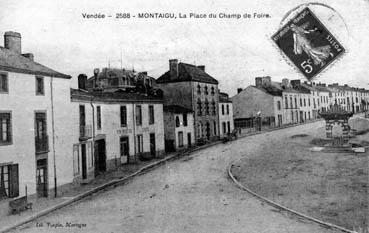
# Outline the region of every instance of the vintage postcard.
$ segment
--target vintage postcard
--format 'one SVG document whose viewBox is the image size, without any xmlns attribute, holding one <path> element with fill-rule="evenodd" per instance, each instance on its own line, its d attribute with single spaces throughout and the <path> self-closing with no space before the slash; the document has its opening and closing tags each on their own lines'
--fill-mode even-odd
<svg viewBox="0 0 369 233">
<path fill-rule="evenodd" d="M 369 233 L 368 185 L 369 127 L 369 0 L 272 1 L 228 0 L 138 0 L 132 1 L 62 0 L 0 0 L 0 134 L 0 232 L 163 233 L 209 233 L 312 233 L 354 232 Z"/>
</svg>

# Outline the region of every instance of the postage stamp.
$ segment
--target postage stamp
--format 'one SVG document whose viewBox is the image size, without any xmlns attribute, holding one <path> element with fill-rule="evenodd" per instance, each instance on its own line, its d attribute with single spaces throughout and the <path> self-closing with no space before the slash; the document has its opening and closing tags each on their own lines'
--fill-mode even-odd
<svg viewBox="0 0 369 233">
<path fill-rule="evenodd" d="M 273 40 L 281 50 L 309 81 L 313 79 L 318 74 L 345 52 L 345 49 L 314 14 L 308 7 L 306 7 L 275 33 L 272 37 Z"/>
</svg>

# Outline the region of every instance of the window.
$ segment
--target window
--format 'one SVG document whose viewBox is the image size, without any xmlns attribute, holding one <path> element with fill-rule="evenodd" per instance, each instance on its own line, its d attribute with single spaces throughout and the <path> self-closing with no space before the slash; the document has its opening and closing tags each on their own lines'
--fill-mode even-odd
<svg viewBox="0 0 369 233">
<path fill-rule="evenodd" d="M 42 95 L 46 94 L 44 92 L 44 78 L 39 76 L 36 76 L 36 95 Z"/>
<path fill-rule="evenodd" d="M 183 126 L 187 126 L 188 125 L 187 118 L 187 113 L 184 113 L 183 116 Z"/>
<path fill-rule="evenodd" d="M 149 105 L 149 124 L 154 124 L 155 119 L 154 118 L 154 106 L 153 105 Z"/>
<path fill-rule="evenodd" d="M 213 115 L 216 115 L 216 104 L 214 100 L 212 102 Z"/>
<path fill-rule="evenodd" d="M 8 78 L 7 74 L 1 73 L 0 76 L 0 93 L 7 93 L 8 91 Z"/>
<path fill-rule="evenodd" d="M 297 108 L 297 100 L 295 96 L 294 100 L 295 104 L 295 108 Z"/>
<path fill-rule="evenodd" d="M 143 136 L 141 135 L 137 135 L 137 152 L 140 153 L 138 154 L 143 153 Z"/>
<path fill-rule="evenodd" d="M 127 125 L 127 111 L 126 106 L 120 106 L 120 117 L 121 127 L 126 127 Z"/>
<path fill-rule="evenodd" d="M 306 106 L 306 99 L 304 99 L 304 106 Z"/>
<path fill-rule="evenodd" d="M 288 100 L 286 95 L 285 98 L 285 108 L 288 109 Z"/>
<path fill-rule="evenodd" d="M 293 106 L 292 97 L 290 95 L 290 107 L 292 110 Z"/>
<path fill-rule="evenodd" d="M 227 115 L 229 115 L 229 105 L 227 103 L 226 108 Z"/>
<path fill-rule="evenodd" d="M 200 99 L 198 99 L 197 104 L 198 116 L 201 116 L 202 114 L 202 104 Z"/>
<path fill-rule="evenodd" d="M 3 144 L 9 144 L 12 142 L 11 125 L 11 114 L 9 111 L 8 113 L 4 112 L 0 112 L 0 145 Z"/>
<path fill-rule="evenodd" d="M 223 103 L 222 105 L 222 115 L 224 115 L 225 114 L 224 105 Z"/>
<path fill-rule="evenodd" d="M 281 102 L 279 101 L 277 101 L 277 109 L 280 110 L 281 110 Z"/>
<path fill-rule="evenodd" d="M 142 109 L 140 105 L 137 105 L 136 108 L 136 125 L 142 125 Z"/>
<path fill-rule="evenodd" d="M 217 128 L 216 121 L 213 121 L 213 127 L 214 135 L 217 135 Z"/>
<path fill-rule="evenodd" d="M 200 94 L 201 94 L 201 87 L 198 83 L 197 88 L 197 93 Z"/>
<path fill-rule="evenodd" d="M 183 132 L 181 131 L 179 132 L 178 133 L 178 147 L 183 147 Z"/>
<path fill-rule="evenodd" d="M 19 175 L 18 168 L 18 164 L 12 164 L 10 165 L 4 165 L 0 166 L 0 200 L 3 198 L 10 197 L 10 198 L 19 196 L 19 178 L 18 173 Z"/>
<path fill-rule="evenodd" d="M 206 95 L 210 94 L 208 92 L 208 87 L 206 85 L 204 89 L 205 89 L 205 95 Z"/>
<path fill-rule="evenodd" d="M 303 106 L 302 102 L 302 99 L 300 97 L 300 104 L 301 108 Z"/>
<path fill-rule="evenodd" d="M 211 95 L 215 95 L 215 90 L 213 86 L 211 88 Z"/>
<path fill-rule="evenodd" d="M 79 146 L 80 145 L 76 144 L 74 145 L 73 146 L 73 169 L 74 175 L 78 175 L 80 173 L 79 158 Z"/>
<path fill-rule="evenodd" d="M 310 97 L 308 100 L 308 106 L 310 106 Z"/>
<path fill-rule="evenodd" d="M 230 122 L 228 120 L 227 124 L 228 132 L 229 134 L 231 132 L 230 127 Z"/>
<path fill-rule="evenodd" d="M 180 121 L 178 116 L 176 116 L 175 121 L 175 123 L 176 127 L 180 127 Z"/>
<path fill-rule="evenodd" d="M 97 129 L 100 130 L 101 130 L 101 107 L 99 106 L 97 106 L 96 110 L 97 118 L 96 116 L 97 120 Z"/>
<path fill-rule="evenodd" d="M 209 107 L 209 103 L 207 99 L 205 101 L 205 115 L 209 115 L 209 109 L 210 111 Z"/>
</svg>

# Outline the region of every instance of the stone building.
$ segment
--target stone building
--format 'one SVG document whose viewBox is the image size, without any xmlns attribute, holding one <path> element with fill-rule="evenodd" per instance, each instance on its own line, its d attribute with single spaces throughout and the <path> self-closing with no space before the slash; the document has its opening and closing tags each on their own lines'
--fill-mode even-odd
<svg viewBox="0 0 369 233">
<path fill-rule="evenodd" d="M 193 110 L 189 109 L 176 105 L 169 105 L 164 107 L 164 119 L 165 139 L 165 143 L 166 151 L 169 152 L 186 148 L 193 146 L 195 142 L 194 127 L 194 121 Z"/>
<path fill-rule="evenodd" d="M 69 143 L 71 123 L 68 108 L 70 104 L 70 80 L 71 76 L 60 73 L 36 62 L 32 53 L 22 54 L 21 34 L 15 32 L 6 32 L 4 36 L 5 41 L 4 47 L 0 47 L 0 199 L 25 195 L 25 186 L 29 194 L 36 194 L 41 197 L 46 197 L 52 193 L 56 185 L 60 186 L 73 181 L 71 151 Z"/>
<path fill-rule="evenodd" d="M 156 157 L 161 157 L 164 153 L 164 139 L 163 102 L 162 98 L 134 92 L 114 92 L 88 91 L 81 89 L 71 89 L 71 101 L 72 108 L 71 112 L 73 127 L 73 153 L 74 180 L 87 180 L 105 171 L 114 169 L 122 164 L 148 159 Z"/>
<path fill-rule="evenodd" d="M 218 81 L 205 72 L 205 66 L 199 66 L 183 63 L 178 63 L 177 59 L 169 60 L 169 71 L 160 76 L 156 81 L 157 85 L 163 92 L 165 105 L 178 105 L 190 109 L 194 112 L 194 119 L 195 139 L 217 140 L 219 137 L 219 115 L 218 106 L 219 102 Z"/>
<path fill-rule="evenodd" d="M 220 137 L 225 137 L 229 133 L 230 133 L 234 130 L 233 109 L 233 105 L 231 100 L 228 95 L 228 94 L 220 92 L 219 95 L 219 133 Z"/>
</svg>

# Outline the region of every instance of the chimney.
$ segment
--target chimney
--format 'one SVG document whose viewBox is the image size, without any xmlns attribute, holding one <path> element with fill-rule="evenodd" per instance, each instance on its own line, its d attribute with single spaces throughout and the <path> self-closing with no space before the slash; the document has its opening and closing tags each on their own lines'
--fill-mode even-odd
<svg viewBox="0 0 369 233">
<path fill-rule="evenodd" d="M 203 71 L 205 71 L 205 66 L 204 65 L 200 65 L 196 67 L 200 69 Z"/>
<path fill-rule="evenodd" d="M 5 32 L 4 37 L 4 46 L 5 48 L 18 53 L 20 54 L 21 52 L 21 34 L 17 32 L 7 31 L 9 32 Z"/>
<path fill-rule="evenodd" d="M 79 76 L 78 74 L 78 88 L 81 89 L 86 90 L 87 77 L 88 76 L 84 74 L 80 74 Z"/>
<path fill-rule="evenodd" d="M 170 75 L 170 79 L 176 79 L 178 76 L 178 60 L 176 59 L 172 59 L 170 60 L 169 61 L 169 67 Z"/>
<path fill-rule="evenodd" d="M 282 79 L 282 87 L 284 88 L 288 88 L 290 84 L 289 85 L 289 80 L 287 78 L 283 78 L 285 79 Z"/>
<path fill-rule="evenodd" d="M 146 71 L 142 72 L 141 73 L 146 76 L 148 75 L 148 72 Z"/>
<path fill-rule="evenodd" d="M 33 61 L 34 61 L 34 55 L 31 53 L 26 53 L 21 55 L 23 56 Z"/>
<path fill-rule="evenodd" d="M 265 86 L 270 86 L 271 84 L 271 77 L 269 76 L 264 76 L 266 77 L 262 77 L 262 85 Z"/>
<path fill-rule="evenodd" d="M 255 77 L 255 86 L 257 87 L 261 87 L 262 85 L 262 77 Z"/>
<path fill-rule="evenodd" d="M 300 86 L 301 82 L 298 78 L 297 80 L 291 80 L 291 82 L 290 82 L 293 88 L 296 88 Z"/>
<path fill-rule="evenodd" d="M 243 89 L 241 88 L 237 88 L 237 93 L 239 93 L 243 91 Z"/>
</svg>

